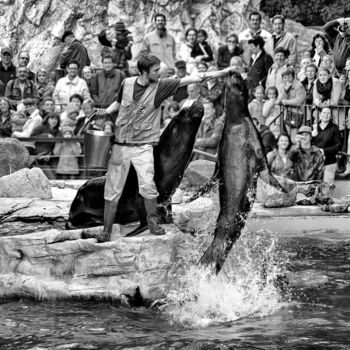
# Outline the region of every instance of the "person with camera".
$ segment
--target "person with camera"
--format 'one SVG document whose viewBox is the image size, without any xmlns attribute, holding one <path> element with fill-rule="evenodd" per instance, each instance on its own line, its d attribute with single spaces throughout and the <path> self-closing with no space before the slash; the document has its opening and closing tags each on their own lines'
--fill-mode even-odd
<svg viewBox="0 0 350 350">
<path fill-rule="evenodd" d="M 133 38 L 130 31 L 126 29 L 124 22 L 118 21 L 114 26 L 114 31 L 108 32 L 106 29 L 102 30 L 98 36 L 98 40 L 103 47 L 101 51 L 101 57 L 107 56 L 112 56 L 114 68 L 124 71 L 127 75 L 128 69 L 128 63 L 127 61 L 132 59 L 132 55 L 131 48 L 133 44 Z"/>
<path fill-rule="evenodd" d="M 323 30 L 330 38 L 333 45 L 333 55 L 335 66 L 338 72 L 342 72 L 345 67 L 346 60 L 350 55 L 350 17 L 346 18 L 340 18 L 333 20 L 329 22 L 324 25 Z"/>
</svg>

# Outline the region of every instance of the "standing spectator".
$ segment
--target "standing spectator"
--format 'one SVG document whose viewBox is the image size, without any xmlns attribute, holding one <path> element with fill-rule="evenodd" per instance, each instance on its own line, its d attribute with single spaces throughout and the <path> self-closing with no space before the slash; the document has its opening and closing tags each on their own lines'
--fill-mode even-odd
<svg viewBox="0 0 350 350">
<path fill-rule="evenodd" d="M 318 68 L 317 67 L 314 63 L 309 63 L 306 67 L 305 79 L 301 81 L 306 93 L 306 96 L 305 103 L 307 106 L 305 110 L 307 115 L 306 118 L 307 122 L 311 121 L 314 108 L 313 103 L 314 105 L 313 96 L 314 88 L 317 77 Z"/>
<path fill-rule="evenodd" d="M 13 55 L 12 50 L 8 47 L 3 47 L 1 50 L 0 72 L 0 80 L 4 85 L 4 89 L 5 89 L 8 82 L 8 81 L 12 80 L 16 78 L 16 68 L 14 64 L 12 62 Z"/>
<path fill-rule="evenodd" d="M 74 94 L 78 94 L 82 96 L 84 100 L 91 98 L 89 92 L 88 87 L 84 79 L 83 79 L 78 76 L 79 64 L 75 61 L 71 61 L 68 65 L 68 73 L 66 77 L 60 78 L 57 82 L 53 93 L 53 97 L 56 105 L 64 106 L 68 104 L 70 97 Z"/>
<path fill-rule="evenodd" d="M 12 115 L 12 112 L 10 108 L 10 104 L 9 100 L 5 97 L 0 97 L 0 137 L 11 137 L 12 129 L 12 123 L 11 119 Z"/>
<path fill-rule="evenodd" d="M 23 138 L 28 138 L 32 136 L 33 132 L 41 123 L 42 119 L 39 113 L 39 109 L 37 107 L 37 103 L 36 99 L 30 98 L 26 98 L 24 101 L 24 105 L 26 110 L 27 118 L 26 122 L 23 126 L 22 131 L 15 131 L 12 133 L 12 137 Z M 25 141 L 24 140 L 23 144 L 28 150 L 30 155 L 35 154 L 35 142 Z"/>
<path fill-rule="evenodd" d="M 281 107 L 278 101 L 278 90 L 275 86 L 271 86 L 266 89 L 266 94 L 267 100 L 264 102 L 262 112 L 263 117 L 265 120 L 265 125 L 269 127 L 272 132 L 275 125 L 279 126 L 281 124 L 280 121 L 281 114 L 282 112 Z"/>
<path fill-rule="evenodd" d="M 91 66 L 84 66 L 82 70 L 82 77 L 85 81 L 88 87 L 89 91 L 90 95 L 91 93 L 91 87 L 92 81 L 94 76 L 93 71 Z"/>
<path fill-rule="evenodd" d="M 287 59 L 288 59 L 289 52 L 284 49 L 285 48 L 279 47 L 275 50 L 274 56 L 273 58 L 274 62 L 270 68 L 266 79 L 266 88 L 273 86 L 275 86 L 278 90 L 282 85 L 282 71 L 287 67 L 288 63 Z"/>
<path fill-rule="evenodd" d="M 262 37 L 266 41 L 272 34 L 267 31 L 261 28 L 261 22 L 262 18 L 259 12 L 254 11 L 249 14 L 249 27 L 245 30 L 241 32 L 238 36 L 241 48 L 243 49 L 243 59 L 246 65 L 248 66 L 250 62 L 251 54 L 251 48 L 248 41 L 258 36 Z"/>
<path fill-rule="evenodd" d="M 339 18 L 328 22 L 324 25 L 323 29 L 326 34 L 328 34 L 331 39 L 331 43 L 333 43 L 333 54 L 336 70 L 341 73 L 345 66 L 346 60 L 350 55 L 350 18 Z"/>
<path fill-rule="evenodd" d="M 48 73 L 45 69 L 41 68 L 37 72 L 35 81 L 38 92 L 39 100 L 40 102 L 44 100 L 47 97 L 51 97 L 53 93 L 54 87 L 51 85 L 49 85 L 48 78 Z"/>
<path fill-rule="evenodd" d="M 78 68 L 81 68 L 85 66 L 89 66 L 91 62 L 89 57 L 88 52 L 84 45 L 78 40 L 74 36 L 73 32 L 69 31 L 65 31 L 62 37 L 61 41 L 65 43 L 65 47 L 60 57 L 60 68 L 63 69 L 70 66 L 70 62 L 74 62 L 78 64 Z"/>
<path fill-rule="evenodd" d="M 238 37 L 235 33 L 231 33 L 227 35 L 226 40 L 226 45 L 220 46 L 218 50 L 218 56 L 217 63 L 218 69 L 222 69 L 227 67 L 230 65 L 230 61 L 232 57 L 236 56 L 240 56 L 243 52 L 244 51 L 240 48 L 239 43 Z"/>
<path fill-rule="evenodd" d="M 82 152 L 81 146 L 79 142 L 69 141 L 65 141 L 61 142 L 56 143 L 53 151 L 54 155 L 60 156 L 59 157 L 56 173 L 59 177 L 63 179 L 73 179 L 75 175 L 79 175 L 79 168 L 77 156 L 79 156 Z M 63 125 L 65 126 L 61 126 L 61 130 L 63 137 L 68 139 L 74 136 L 74 128 L 68 125 Z"/>
<path fill-rule="evenodd" d="M 310 58 L 313 60 L 317 67 L 319 67 L 321 63 L 322 59 L 325 55 L 330 55 L 332 52 L 328 41 L 326 37 L 321 33 L 317 33 L 313 38 L 311 46 L 312 46 L 311 50 L 310 51 Z"/>
<path fill-rule="evenodd" d="M 186 63 L 184 60 L 180 60 L 175 62 L 175 68 L 176 76 L 181 79 L 182 78 L 183 78 L 187 75 L 186 68 Z M 181 86 L 183 87 L 179 87 L 176 94 L 173 97 L 173 101 L 180 103 L 180 102 L 188 97 L 187 91 L 187 87 L 185 86 Z"/>
<path fill-rule="evenodd" d="M 91 92 L 92 98 L 95 102 L 98 107 L 106 107 L 111 104 L 114 100 L 121 86 L 122 82 L 126 77 L 123 71 L 120 70 L 113 67 L 113 58 L 109 55 L 105 55 L 107 56 L 102 57 L 102 64 L 103 70 L 97 73 L 93 79 L 91 85 Z"/>
<path fill-rule="evenodd" d="M 301 181 L 322 180 L 323 176 L 324 159 L 324 155 L 323 151 L 319 148 L 311 144 L 312 136 L 312 128 L 308 126 L 301 126 L 298 131 L 298 134 L 296 140 L 296 145 L 292 147 L 290 153 L 289 157 L 293 164 L 293 180 L 297 181 Z"/>
<path fill-rule="evenodd" d="M 266 39 L 266 43 L 264 47 L 265 51 L 271 56 L 273 56 L 275 51 L 278 47 L 283 47 L 284 49 L 289 51 L 288 64 L 294 67 L 297 65 L 298 58 L 297 41 L 295 37 L 292 33 L 285 31 L 285 19 L 283 15 L 275 15 L 272 19 L 273 35 Z"/>
<path fill-rule="evenodd" d="M 191 57 L 195 59 L 197 63 L 201 61 L 207 62 L 211 62 L 213 59 L 213 54 L 212 50 L 210 46 L 207 42 L 208 37 L 208 33 L 203 29 L 199 29 L 197 32 L 197 40 L 192 49 L 191 53 Z"/>
<path fill-rule="evenodd" d="M 264 99 L 265 95 L 264 93 L 264 89 L 262 85 L 258 85 L 254 90 L 254 98 L 248 105 L 248 109 L 251 117 L 259 120 L 260 125 L 265 125 L 265 119 L 263 116 L 263 106 L 265 101 Z"/>
<path fill-rule="evenodd" d="M 268 126 L 261 124 L 257 118 L 252 118 L 253 122 L 258 130 L 260 134 L 262 141 L 264 147 L 263 147 L 265 154 L 266 154 L 270 152 L 275 148 L 276 144 L 276 140 L 274 136 L 270 130 Z"/>
<path fill-rule="evenodd" d="M 194 28 L 190 28 L 186 30 L 185 37 L 185 41 L 180 43 L 180 48 L 178 54 L 178 58 L 180 61 L 184 61 L 186 63 L 186 67 L 188 74 L 195 74 L 196 72 L 196 65 L 195 60 L 191 55 L 192 50 L 197 40 L 197 30 Z"/>
<path fill-rule="evenodd" d="M 17 69 L 17 78 L 13 80 L 10 80 L 6 86 L 5 95 L 9 100 L 12 106 L 16 107 L 18 103 L 23 101 L 24 99 L 29 98 L 38 99 L 38 91 L 36 86 L 33 81 L 28 79 L 29 72 L 28 68 L 20 65 Z"/>
<path fill-rule="evenodd" d="M 284 176 L 288 178 L 293 178 L 293 164 L 291 160 L 289 154 L 292 144 L 291 140 L 288 134 L 283 133 L 278 136 L 277 141 L 277 147 L 268 153 L 267 154 L 267 160 L 271 170 L 273 173 L 279 176 Z"/>
<path fill-rule="evenodd" d="M 332 113 L 331 108 L 327 107 L 323 107 L 321 112 L 319 116 L 321 121 L 317 124 L 319 125 L 314 125 L 314 129 L 312 134 L 313 140 L 314 145 L 321 149 L 325 155 L 324 168 L 323 181 L 327 182 L 330 184 L 334 184 L 335 175 L 337 168 L 337 154 L 341 147 L 341 135 L 338 126 L 332 122 Z"/>
<path fill-rule="evenodd" d="M 23 50 L 18 52 L 18 66 L 21 67 L 27 67 L 28 69 L 28 79 L 34 81 L 35 79 L 35 73 L 28 68 L 28 65 L 30 60 L 30 56 L 28 51 Z"/>
<path fill-rule="evenodd" d="M 248 72 L 247 79 L 248 87 L 252 92 L 256 86 L 261 85 L 265 87 L 268 72 L 273 63 L 272 57 L 265 52 L 263 48 L 265 44 L 264 40 L 260 35 L 248 41 L 250 48 L 251 54 L 252 54 Z"/>
<path fill-rule="evenodd" d="M 101 58 L 107 55 L 112 57 L 113 64 L 114 68 L 121 70 L 126 74 L 128 70 L 128 60 L 132 60 L 132 54 L 131 49 L 133 44 L 133 40 L 130 31 L 126 29 L 125 25 L 123 21 L 119 21 L 115 23 L 114 28 L 115 32 L 108 39 L 107 31 L 103 30 L 98 36 L 99 41 L 103 47 L 101 51 Z"/>
<path fill-rule="evenodd" d="M 176 45 L 174 37 L 167 32 L 166 25 L 166 19 L 165 15 L 159 13 L 155 15 L 155 30 L 145 35 L 142 44 L 141 52 L 144 51 L 150 54 L 155 56 L 169 68 L 174 68 L 176 59 Z"/>
</svg>

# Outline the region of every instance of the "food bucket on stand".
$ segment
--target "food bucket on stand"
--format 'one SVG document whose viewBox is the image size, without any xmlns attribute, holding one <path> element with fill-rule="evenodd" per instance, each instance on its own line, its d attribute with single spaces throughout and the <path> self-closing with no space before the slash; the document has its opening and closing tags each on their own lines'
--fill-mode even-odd
<svg viewBox="0 0 350 350">
<path fill-rule="evenodd" d="M 89 129 L 91 122 L 97 114 L 93 114 L 89 119 L 85 126 L 84 131 L 84 140 L 85 150 L 84 155 L 86 168 L 89 169 L 104 168 L 106 170 L 110 154 L 110 151 L 112 146 L 113 134 L 108 132 L 97 130 L 93 130 Z"/>
</svg>

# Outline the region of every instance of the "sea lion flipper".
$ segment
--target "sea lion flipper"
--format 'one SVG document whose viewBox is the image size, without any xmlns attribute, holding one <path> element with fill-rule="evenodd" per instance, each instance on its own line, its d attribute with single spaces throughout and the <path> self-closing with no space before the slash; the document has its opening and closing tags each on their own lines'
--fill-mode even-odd
<svg viewBox="0 0 350 350">
<path fill-rule="evenodd" d="M 288 192 L 278 181 L 274 175 L 270 172 L 269 168 L 266 167 L 266 168 L 261 171 L 260 172 L 259 174 L 261 179 L 266 183 L 276 188 L 284 193 L 288 193 Z"/>
</svg>

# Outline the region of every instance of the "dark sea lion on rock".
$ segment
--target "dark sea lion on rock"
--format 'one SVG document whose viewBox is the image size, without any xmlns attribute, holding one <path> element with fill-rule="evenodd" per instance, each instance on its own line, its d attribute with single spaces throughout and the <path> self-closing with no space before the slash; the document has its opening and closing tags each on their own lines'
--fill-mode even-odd
<svg viewBox="0 0 350 350">
<path fill-rule="evenodd" d="M 239 238 L 255 199 L 258 175 L 266 182 L 283 190 L 276 179 L 269 170 L 260 135 L 249 114 L 248 107 L 248 90 L 239 72 L 232 72 L 226 83 L 226 117 L 223 131 L 219 146 L 217 163 L 214 178 L 219 179 L 219 190 L 220 210 L 214 234 L 214 239 L 200 260 L 201 264 L 214 269 L 216 274 L 220 271 L 235 241 Z"/>
<path fill-rule="evenodd" d="M 162 134 L 158 145 L 154 147 L 154 158 L 155 174 L 154 178 L 159 194 L 157 201 L 163 205 L 159 208 L 162 219 L 165 222 L 169 221 L 167 210 L 163 209 L 181 182 L 184 172 L 189 162 L 192 152 L 196 135 L 204 112 L 203 105 L 199 102 L 194 102 L 191 107 L 181 110 L 179 114 L 173 118 Z M 66 226 L 67 229 L 80 228 L 84 228 L 103 225 L 105 176 L 89 180 L 79 189 L 70 207 L 69 216 Z M 133 167 L 131 166 L 128 176 L 118 207 L 116 223 L 125 224 L 140 221 L 140 227 L 136 229 L 136 234 L 141 232 L 147 229 L 146 214 L 143 199 L 139 194 L 137 176 Z"/>
</svg>

